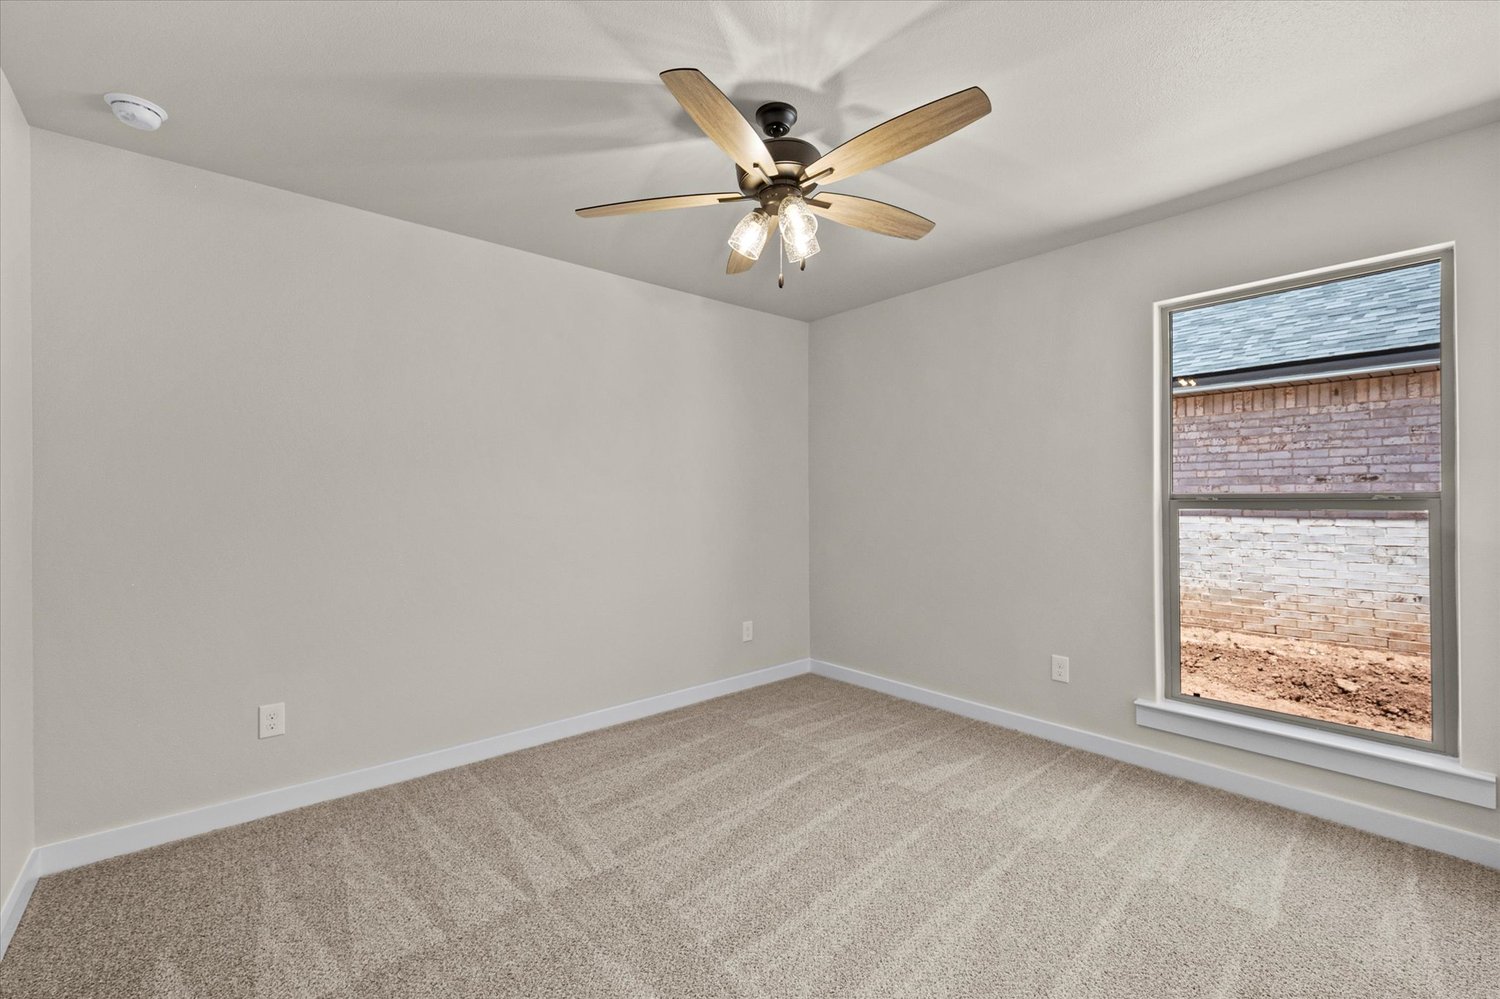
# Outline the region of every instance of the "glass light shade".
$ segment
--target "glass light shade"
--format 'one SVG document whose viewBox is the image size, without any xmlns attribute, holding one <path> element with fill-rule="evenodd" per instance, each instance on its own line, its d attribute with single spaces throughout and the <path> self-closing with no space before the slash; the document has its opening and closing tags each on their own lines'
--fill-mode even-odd
<svg viewBox="0 0 1500 999">
<path fill-rule="evenodd" d="M 778 209 L 780 228 L 784 235 L 789 235 L 793 240 L 810 239 L 817 229 L 817 219 L 813 212 L 809 209 L 800 193 L 793 193 L 781 202 Z"/>
<path fill-rule="evenodd" d="M 787 258 L 792 263 L 800 263 L 821 251 L 815 235 L 805 232 L 801 237 L 794 240 L 783 229 L 783 243 Z"/>
<path fill-rule="evenodd" d="M 817 220 L 799 193 L 793 193 L 780 203 L 778 211 L 778 221 L 787 258 L 794 263 L 800 263 L 820 250 L 816 238 Z"/>
<path fill-rule="evenodd" d="M 766 242 L 772 223 L 771 217 L 759 209 L 746 215 L 735 227 L 729 239 L 728 243 L 734 251 L 752 260 L 757 260 Z"/>
</svg>

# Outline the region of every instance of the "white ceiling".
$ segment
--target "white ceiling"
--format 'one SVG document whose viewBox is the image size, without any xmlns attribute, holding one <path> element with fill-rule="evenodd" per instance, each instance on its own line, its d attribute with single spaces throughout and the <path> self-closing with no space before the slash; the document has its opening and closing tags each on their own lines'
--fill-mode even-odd
<svg viewBox="0 0 1500 999">
<path fill-rule="evenodd" d="M 785 316 L 816 318 L 1500 116 L 1500 3 L 1065 2 L 1051 3 L 556 2 L 552 3 L 324 2 L 0 2 L 0 61 L 31 124 Z M 788 100 L 801 110 L 796 134 L 826 150 L 884 119 L 973 84 L 988 91 L 995 111 L 968 129 L 836 189 L 897 204 L 937 221 L 935 232 L 915 243 L 823 224 L 823 253 L 777 291 L 774 260 L 740 276 L 725 276 L 726 238 L 744 204 L 583 221 L 571 214 L 579 206 L 651 196 L 733 189 L 733 166 L 677 106 L 656 73 L 680 65 L 702 68 L 748 114 L 764 100 Z M 119 89 L 162 103 L 172 117 L 159 133 L 138 133 L 114 122 L 100 96 Z"/>
</svg>

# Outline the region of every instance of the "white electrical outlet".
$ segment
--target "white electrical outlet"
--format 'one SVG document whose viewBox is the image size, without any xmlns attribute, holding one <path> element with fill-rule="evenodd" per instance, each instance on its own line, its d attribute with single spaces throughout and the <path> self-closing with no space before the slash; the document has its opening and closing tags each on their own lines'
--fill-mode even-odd
<svg viewBox="0 0 1500 999">
<path fill-rule="evenodd" d="M 1066 683 L 1070 682 L 1069 677 L 1069 661 L 1068 657 L 1057 655 L 1051 655 L 1051 679 L 1055 681 Z"/>
<path fill-rule="evenodd" d="M 749 642 L 753 640 L 753 621 L 742 621 L 742 642 Z"/>
<path fill-rule="evenodd" d="M 264 739 L 284 735 L 286 731 L 286 711 L 284 702 L 275 704 L 261 705 L 259 709 L 259 738 Z"/>
</svg>

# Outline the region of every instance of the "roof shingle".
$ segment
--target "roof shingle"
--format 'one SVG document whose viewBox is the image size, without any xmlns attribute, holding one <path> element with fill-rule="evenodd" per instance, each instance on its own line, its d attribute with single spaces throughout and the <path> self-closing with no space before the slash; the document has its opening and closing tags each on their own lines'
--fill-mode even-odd
<svg viewBox="0 0 1500 999">
<path fill-rule="evenodd" d="M 1172 317 L 1172 376 L 1192 376 L 1311 361 L 1381 351 L 1437 345 L 1440 341 L 1440 263 L 1432 262 L 1313 286 L 1175 312 Z"/>
</svg>

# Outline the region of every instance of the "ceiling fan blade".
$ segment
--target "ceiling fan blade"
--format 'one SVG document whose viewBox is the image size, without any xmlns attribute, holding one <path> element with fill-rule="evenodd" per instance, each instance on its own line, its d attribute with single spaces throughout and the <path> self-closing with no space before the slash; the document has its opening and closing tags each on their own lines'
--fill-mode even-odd
<svg viewBox="0 0 1500 999">
<path fill-rule="evenodd" d="M 739 192 L 726 193 L 696 194 L 653 198 L 600 205 L 576 209 L 576 215 L 586 218 L 624 215 L 750 200 Z"/>
<path fill-rule="evenodd" d="M 989 113 L 991 109 L 989 99 L 982 89 L 973 87 L 915 109 L 867 130 L 837 147 L 803 170 L 799 180 L 825 185 L 840 181 L 918 150 L 962 128 Z"/>
<path fill-rule="evenodd" d="M 726 268 L 726 274 L 737 274 L 745 272 L 752 268 L 757 260 L 743 255 L 732 248 Z"/>
<path fill-rule="evenodd" d="M 923 237 L 935 227 L 934 222 L 912 212 L 874 200 L 828 192 L 820 192 L 814 197 L 808 198 L 806 202 L 814 213 L 838 223 L 889 236 L 914 240 Z"/>
<path fill-rule="evenodd" d="M 755 129 L 716 86 L 698 69 L 685 68 L 664 71 L 660 75 L 669 90 L 704 133 L 731 157 L 742 169 L 751 174 L 761 173 L 768 179 L 776 176 L 777 168 L 774 159 Z"/>
</svg>

